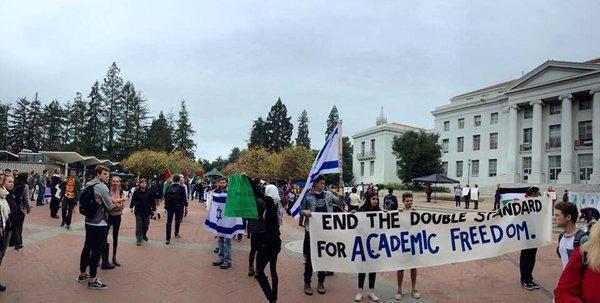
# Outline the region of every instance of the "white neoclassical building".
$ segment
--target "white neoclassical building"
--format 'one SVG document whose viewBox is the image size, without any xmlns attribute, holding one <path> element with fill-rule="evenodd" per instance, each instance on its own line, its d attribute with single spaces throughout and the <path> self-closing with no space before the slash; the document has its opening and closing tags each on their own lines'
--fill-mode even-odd
<svg viewBox="0 0 600 303">
<path fill-rule="evenodd" d="M 392 150 L 393 141 L 395 136 L 401 135 L 405 132 L 410 130 L 415 131 L 427 131 L 424 129 L 396 123 L 388 123 L 382 108 L 380 114 L 376 121 L 376 125 L 372 127 L 356 132 L 353 136 L 353 167 L 354 183 L 375 184 L 398 183 L 402 182 L 397 175 L 397 159 Z"/>
<path fill-rule="evenodd" d="M 435 130 L 440 136 L 440 142 L 444 150 L 442 161 L 448 176 L 464 183 L 478 184 L 489 189 L 496 183 L 525 183 L 542 185 L 555 184 L 562 188 L 569 188 L 569 184 L 589 184 L 595 189 L 600 182 L 600 58 L 584 62 L 569 62 L 549 60 L 522 77 L 451 98 L 449 104 L 436 108 L 432 113 L 435 118 Z"/>
</svg>

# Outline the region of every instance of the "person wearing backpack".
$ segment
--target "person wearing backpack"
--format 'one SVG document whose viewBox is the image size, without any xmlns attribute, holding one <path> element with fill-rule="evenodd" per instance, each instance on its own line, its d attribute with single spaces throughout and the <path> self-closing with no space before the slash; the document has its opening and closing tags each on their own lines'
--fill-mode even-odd
<svg viewBox="0 0 600 303">
<path fill-rule="evenodd" d="M 80 259 L 80 274 L 77 280 L 80 283 L 88 282 L 88 288 L 102 290 L 107 288 L 107 285 L 103 283 L 98 279 L 97 274 L 98 263 L 108 234 L 107 211 L 113 209 L 114 205 L 107 186 L 110 176 L 108 168 L 99 164 L 95 169 L 95 178 L 87 183 L 80 197 L 79 211 L 85 216 L 85 240 Z M 89 266 L 89 274 L 86 272 Z"/>
<path fill-rule="evenodd" d="M 397 210 L 398 208 L 398 201 L 397 197 L 393 194 L 393 190 L 394 189 L 390 188 L 388 189 L 388 193 L 384 198 L 383 208 L 386 210 Z"/>
<path fill-rule="evenodd" d="M 187 198 L 185 190 L 181 184 L 179 183 L 181 179 L 179 175 L 173 175 L 173 184 L 169 186 L 164 195 L 165 204 L 164 206 L 167 212 L 166 233 L 166 240 L 165 244 L 168 245 L 170 244 L 171 236 L 171 232 L 173 217 L 175 217 L 175 238 L 180 238 L 181 237 L 179 233 L 180 229 L 180 225 L 183 215 L 184 208 L 187 206 Z"/>
<path fill-rule="evenodd" d="M 570 202 L 558 202 L 555 206 L 555 211 L 553 216 L 554 226 L 564 229 L 559 235 L 559 244 L 557 248 L 557 253 L 563 265 L 565 269 L 570 257 L 575 249 L 586 242 L 589 238 L 588 234 L 576 226 L 576 222 L 578 217 L 578 213 L 577 206 Z"/>
</svg>

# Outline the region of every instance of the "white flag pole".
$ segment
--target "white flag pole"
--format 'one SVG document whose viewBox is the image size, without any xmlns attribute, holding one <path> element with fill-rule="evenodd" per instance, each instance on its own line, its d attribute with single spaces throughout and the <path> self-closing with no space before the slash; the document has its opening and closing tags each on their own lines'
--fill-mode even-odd
<svg viewBox="0 0 600 303">
<path fill-rule="evenodd" d="M 343 182 L 343 143 L 342 124 L 342 120 L 339 120 L 338 124 L 339 130 L 339 161 L 338 159 L 339 167 L 339 178 L 340 184 L 342 180 Z M 343 196 L 344 192 L 344 188 L 341 189 L 341 193 Z"/>
</svg>

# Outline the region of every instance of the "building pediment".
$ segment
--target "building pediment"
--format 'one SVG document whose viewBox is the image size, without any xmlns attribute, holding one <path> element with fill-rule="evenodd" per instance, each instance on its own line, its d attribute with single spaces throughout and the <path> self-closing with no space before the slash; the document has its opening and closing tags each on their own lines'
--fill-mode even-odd
<svg viewBox="0 0 600 303">
<path fill-rule="evenodd" d="M 506 89 L 505 93 L 510 95 L 510 93 L 542 86 L 567 80 L 583 76 L 600 70 L 600 64 L 570 62 L 554 61 L 548 61 L 523 76 L 519 79 L 515 81 Z"/>
</svg>

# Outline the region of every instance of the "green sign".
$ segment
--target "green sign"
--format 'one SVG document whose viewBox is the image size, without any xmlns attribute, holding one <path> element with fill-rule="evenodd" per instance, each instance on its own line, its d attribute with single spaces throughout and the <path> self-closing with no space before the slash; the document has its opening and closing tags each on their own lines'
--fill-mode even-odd
<svg viewBox="0 0 600 303">
<path fill-rule="evenodd" d="M 228 177 L 227 201 L 225 206 L 224 215 L 227 217 L 238 217 L 243 218 L 258 219 L 258 212 L 254 195 L 250 184 L 247 178 L 239 173 L 235 173 Z"/>
</svg>

